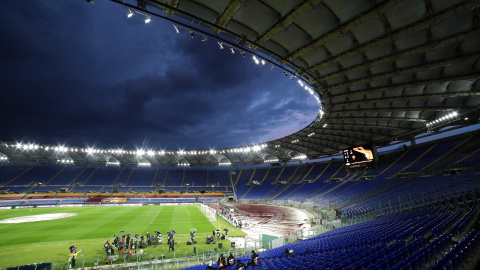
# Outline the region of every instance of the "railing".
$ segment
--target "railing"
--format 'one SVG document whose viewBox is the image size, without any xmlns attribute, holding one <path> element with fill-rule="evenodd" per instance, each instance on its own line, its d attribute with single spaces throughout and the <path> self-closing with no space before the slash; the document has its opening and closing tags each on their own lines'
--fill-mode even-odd
<svg viewBox="0 0 480 270">
<path fill-rule="evenodd" d="M 169 259 L 162 258 L 163 251 L 159 251 L 150 253 L 145 253 L 140 256 L 134 255 L 122 255 L 118 256 L 118 259 L 108 264 L 105 265 L 106 257 L 84 257 L 80 254 L 77 258 L 75 265 L 75 268 L 89 269 L 109 269 L 113 268 L 121 270 L 148 269 L 179 269 L 211 262 L 216 262 L 221 253 L 227 256 L 231 253 L 236 257 L 244 256 L 248 254 L 255 248 L 251 247 L 241 248 L 219 249 L 215 248 L 210 250 L 205 250 L 196 254 L 176 254 L 173 256 L 182 256 Z M 67 261 L 59 267 L 55 267 L 55 269 L 65 270 L 70 268 L 70 262 Z"/>
</svg>

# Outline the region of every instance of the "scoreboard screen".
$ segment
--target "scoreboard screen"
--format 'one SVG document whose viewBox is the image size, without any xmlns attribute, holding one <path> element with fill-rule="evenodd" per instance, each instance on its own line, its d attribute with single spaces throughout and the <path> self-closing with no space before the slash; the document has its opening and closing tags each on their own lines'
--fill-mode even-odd
<svg viewBox="0 0 480 270">
<path fill-rule="evenodd" d="M 362 165 L 366 165 L 365 166 L 369 163 L 374 162 L 374 154 L 375 150 L 373 146 L 367 145 L 369 146 L 360 146 L 343 150 L 343 155 L 346 168 L 347 167 L 351 167 L 349 166 L 355 165 L 357 165 L 353 167 L 361 167 Z"/>
</svg>

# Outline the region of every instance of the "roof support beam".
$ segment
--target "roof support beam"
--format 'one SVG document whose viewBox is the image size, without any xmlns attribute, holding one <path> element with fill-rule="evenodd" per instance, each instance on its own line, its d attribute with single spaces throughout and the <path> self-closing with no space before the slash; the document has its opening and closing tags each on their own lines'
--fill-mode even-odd
<svg viewBox="0 0 480 270">
<path fill-rule="evenodd" d="M 357 26 L 362 24 L 367 21 L 377 17 L 385 12 L 392 7 L 399 3 L 405 0 L 389 0 L 378 8 L 375 8 L 348 23 L 336 30 L 326 34 L 309 44 L 298 50 L 286 58 L 294 59 L 312 50 L 314 50 L 323 45 L 328 41 L 332 39 L 343 35 L 347 33 Z"/>
<path fill-rule="evenodd" d="M 291 12 L 282 18 L 277 24 L 272 27 L 265 33 L 256 40 L 255 43 L 260 44 L 264 44 L 278 32 L 286 30 L 290 24 L 294 22 L 296 18 L 309 11 L 324 0 L 307 0 L 299 6 L 291 11 Z M 252 49 L 257 49 L 258 46 L 252 45 Z"/>
<path fill-rule="evenodd" d="M 345 126 L 352 127 L 366 128 L 385 129 L 404 130 L 409 130 L 412 128 L 406 128 L 393 126 L 375 125 L 360 124 L 342 123 L 337 123 L 329 122 L 329 125 L 334 126 L 342 126 L 347 127 Z"/>
<path fill-rule="evenodd" d="M 313 139 L 313 137 L 311 138 L 304 136 L 306 137 L 298 137 L 296 138 L 300 141 L 297 143 L 293 143 L 291 141 L 292 138 L 284 138 L 279 141 L 281 146 L 282 146 L 283 148 L 284 144 L 298 146 L 302 147 L 302 146 L 298 144 L 304 142 L 309 139 Z M 331 142 L 338 145 L 342 144 L 346 144 L 338 141 L 327 139 L 322 138 L 321 140 L 324 141 Z M 320 145 L 328 148 L 332 148 L 333 150 L 332 146 L 324 143 L 316 142 L 315 145 Z M 307 148 L 316 151 L 321 151 L 317 149 Z"/>
<path fill-rule="evenodd" d="M 167 3 L 167 5 L 172 7 L 175 9 L 171 9 L 167 7 L 168 8 L 165 8 L 164 12 L 169 15 L 175 15 L 175 10 L 178 6 L 179 2 L 179 0 L 173 0 L 169 3 Z"/>
<path fill-rule="evenodd" d="M 316 134 L 313 136 L 305 139 L 304 141 L 307 142 L 311 143 L 318 144 L 318 141 L 326 141 L 331 142 L 337 145 L 337 149 L 339 148 L 343 148 L 344 146 L 349 144 L 350 143 L 343 142 L 342 139 L 353 140 L 365 140 L 362 138 L 347 135 L 339 137 L 339 136 L 327 134 Z M 328 138 L 325 138 L 325 136 L 332 137 L 332 139 Z M 330 145 L 326 145 L 327 147 L 332 148 L 332 146 Z M 315 135 L 320 135 L 318 136 Z"/>
<path fill-rule="evenodd" d="M 468 80 L 476 80 L 480 78 L 480 74 L 475 73 L 475 74 L 466 75 L 464 76 L 446 77 L 435 79 L 425 80 L 406 83 L 392 85 L 390 86 L 373 88 L 369 88 L 365 90 L 353 91 L 346 93 L 339 94 L 335 95 L 331 95 L 331 98 L 347 98 L 353 95 L 365 95 L 377 92 L 386 91 L 390 91 L 401 88 L 414 87 L 429 84 L 435 84 L 448 83 L 453 81 Z"/>
<path fill-rule="evenodd" d="M 383 134 L 371 132 L 363 131 L 352 130 L 340 129 L 335 129 L 328 127 L 330 128 L 320 129 L 316 130 L 316 135 L 327 135 L 337 137 L 340 135 L 338 134 L 329 134 L 335 132 L 339 133 L 343 137 L 348 137 L 348 135 L 344 133 L 358 134 L 364 136 L 366 135 L 370 137 L 373 136 L 384 136 L 386 137 L 391 135 L 387 134 Z M 352 138 L 359 139 L 361 138 L 353 137 L 349 137 Z"/>
<path fill-rule="evenodd" d="M 356 66 L 350 67 L 339 72 L 336 72 L 327 76 L 320 78 L 324 81 L 337 77 L 341 76 L 345 76 L 347 74 L 365 69 L 368 69 L 373 66 L 380 64 L 396 61 L 399 59 L 404 58 L 408 56 L 433 50 L 451 44 L 457 43 L 466 40 L 478 37 L 478 30 L 472 30 L 459 35 L 454 35 L 454 36 L 437 41 L 431 42 L 425 45 L 413 48 L 413 49 L 403 51 L 402 53 L 396 54 L 391 55 L 384 57 L 365 63 Z"/>
<path fill-rule="evenodd" d="M 461 63 L 465 61 L 475 59 L 476 61 L 480 57 L 480 53 L 471 53 L 473 54 L 464 55 L 460 57 L 456 57 L 445 60 L 437 61 L 411 67 L 391 72 L 376 75 L 363 78 L 345 83 L 334 85 L 329 87 L 330 91 L 337 89 L 343 88 L 358 84 L 365 83 L 371 83 L 371 82 L 379 79 L 388 78 L 408 73 L 423 71 L 426 69 L 432 69 L 445 66 L 450 65 Z"/>
<path fill-rule="evenodd" d="M 375 108 L 357 109 L 358 114 L 365 112 L 384 112 L 403 111 L 401 112 L 408 111 L 421 111 L 419 112 L 428 111 L 452 111 L 456 109 L 471 109 L 466 107 L 458 106 L 460 107 L 455 107 L 449 106 L 451 107 L 393 107 L 379 108 Z M 339 111 L 335 111 L 331 113 L 337 113 L 341 111 Z"/>
<path fill-rule="evenodd" d="M 450 92 L 430 94 L 410 95 L 404 95 L 396 97 L 384 97 L 373 99 L 364 100 L 358 101 L 350 101 L 339 103 L 335 103 L 334 106 L 330 105 L 325 105 L 325 107 L 349 106 L 354 105 L 365 105 L 379 102 L 383 101 L 387 102 L 398 101 L 406 101 L 418 99 L 431 99 L 435 98 L 454 97 L 467 97 L 480 96 L 480 92 L 467 90 L 463 92 Z"/>
<path fill-rule="evenodd" d="M 462 5 L 457 6 L 456 8 L 450 9 L 435 16 L 433 18 L 429 17 L 424 20 L 423 21 L 390 34 L 387 39 L 385 35 L 378 38 L 374 41 L 372 41 L 360 47 L 355 50 L 351 50 L 343 54 L 338 55 L 334 58 L 317 65 L 309 69 L 308 71 L 311 72 L 319 69 L 336 63 L 353 56 L 366 51 L 370 49 L 397 39 L 403 36 L 437 24 L 437 23 L 446 19 L 450 17 L 471 9 L 475 8 L 480 5 L 480 0 L 474 0 Z M 306 47 L 306 49 L 310 47 Z M 385 3 L 388 4 L 389 2 Z"/>
<path fill-rule="evenodd" d="M 224 28 L 227 24 L 234 16 L 239 9 L 244 4 L 245 0 L 231 0 L 229 4 L 223 13 L 220 15 L 215 24 L 221 27 L 222 28 Z M 212 31 L 213 31 L 218 34 L 221 32 L 221 29 L 216 27 L 212 27 Z"/>
<path fill-rule="evenodd" d="M 359 117 L 331 115 L 329 118 L 330 121 L 338 120 L 342 121 L 343 120 L 347 120 L 362 121 L 360 120 L 369 121 L 397 121 L 418 122 L 424 122 L 428 121 L 425 119 L 415 118 L 411 118 L 391 117 Z M 350 114 L 352 112 L 336 112 L 339 113 L 348 113 Z"/>
</svg>

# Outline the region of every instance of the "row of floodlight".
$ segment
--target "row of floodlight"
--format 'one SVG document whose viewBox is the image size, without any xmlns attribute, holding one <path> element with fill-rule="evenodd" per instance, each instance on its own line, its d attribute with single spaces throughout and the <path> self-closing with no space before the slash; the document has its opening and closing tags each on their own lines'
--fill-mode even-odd
<svg viewBox="0 0 480 270">
<path fill-rule="evenodd" d="M 151 156 L 158 155 L 162 156 L 166 154 L 189 155 L 205 155 L 209 154 L 211 155 L 215 154 L 236 153 L 241 153 L 254 152 L 259 151 L 267 147 L 266 143 L 257 145 L 229 149 L 219 150 L 214 149 L 206 150 L 188 150 L 168 151 L 162 150 L 158 151 L 150 150 L 138 149 L 135 151 L 131 150 L 115 149 L 107 149 L 85 148 L 72 148 L 64 146 L 42 146 L 34 144 L 26 144 L 18 143 L 10 146 L 15 147 L 20 150 L 35 150 L 42 149 L 46 151 L 52 151 L 64 153 L 69 152 L 81 152 L 89 154 L 89 155 L 94 154 L 102 153 L 109 154 L 129 154 L 133 155 L 142 156 L 146 155 Z"/>
<path fill-rule="evenodd" d="M 60 160 L 61 159 L 57 160 L 57 163 L 68 164 L 74 164 L 74 161 L 70 159 L 62 159 Z"/>
<path fill-rule="evenodd" d="M 187 167 L 191 165 L 187 162 L 181 162 L 177 164 L 179 165 L 177 166 L 183 167 Z"/>
<path fill-rule="evenodd" d="M 222 166 L 230 166 L 233 164 L 230 162 L 221 162 L 217 165 Z"/>
<path fill-rule="evenodd" d="M 129 12 L 127 16 L 129 18 L 133 17 L 134 13 L 136 13 L 146 16 L 145 23 L 150 23 L 151 21 L 151 16 L 143 13 L 136 10 L 132 11 L 133 10 L 129 9 L 128 8 Z"/>
<path fill-rule="evenodd" d="M 322 118 L 324 114 L 323 106 L 321 101 L 317 93 L 310 86 L 299 79 L 298 81 L 299 85 L 307 91 L 310 95 L 314 97 L 318 104 L 319 108 L 319 114 L 320 118 Z M 268 61 L 264 60 L 266 59 L 259 58 L 258 59 L 256 55 L 253 55 L 252 58 L 255 64 L 260 65 L 266 66 L 268 65 Z M 297 77 L 294 73 L 290 73 L 290 78 L 292 80 Z M 285 71 L 283 72 L 284 76 L 288 76 L 289 74 L 289 73 Z M 272 64 L 271 67 L 272 70 L 275 69 L 275 65 Z"/>
<path fill-rule="evenodd" d="M 438 127 L 455 121 L 459 119 L 460 118 L 459 114 L 455 111 L 452 112 L 437 119 L 427 123 L 426 126 L 429 130 L 434 129 Z"/>
<path fill-rule="evenodd" d="M 307 159 L 307 156 L 305 154 L 301 154 L 303 155 L 296 156 L 291 159 L 298 160 L 303 160 Z"/>
<path fill-rule="evenodd" d="M 318 95 L 311 87 L 300 80 L 298 80 L 299 85 L 305 89 L 309 94 L 315 98 L 319 107 L 319 114 L 320 118 L 323 118 L 324 113 L 324 109 L 321 101 Z"/>
<path fill-rule="evenodd" d="M 301 87 L 302 87 L 314 97 L 317 102 L 319 106 L 319 115 L 322 119 L 324 114 L 324 109 L 321 101 L 318 95 L 311 87 L 299 79 L 298 81 Z M 173 24 L 176 33 L 180 34 L 180 29 L 183 29 L 189 32 L 191 38 L 194 38 L 196 34 L 202 36 L 202 41 L 207 41 L 209 37 L 204 34 L 199 33 L 189 28 L 184 27 L 176 24 Z M 244 51 L 237 48 L 231 45 L 218 41 L 218 46 L 219 44 L 220 49 L 224 49 L 224 46 L 228 47 L 233 55 L 236 49 L 244 58 L 246 56 Z M 127 16 L 129 18 L 133 17 L 134 13 L 137 13 L 146 16 L 145 23 L 151 23 L 151 16 L 136 10 L 129 9 L 128 8 L 129 12 Z M 253 59 L 256 65 L 260 65 L 267 66 L 269 61 L 262 58 L 257 58 L 257 56 L 253 55 Z M 283 74 L 287 77 L 290 73 L 290 79 L 292 80 L 297 77 L 293 72 L 288 72 L 284 71 Z M 271 64 L 271 70 L 275 69 L 275 65 Z"/>
<path fill-rule="evenodd" d="M 8 160 L 8 157 L 6 156 L 0 156 L 0 161 L 4 161 Z"/>
<path fill-rule="evenodd" d="M 138 166 L 143 167 L 149 167 L 152 165 L 148 162 L 140 162 L 139 161 Z"/>
<path fill-rule="evenodd" d="M 212 149 L 208 150 L 195 150 L 187 151 L 183 150 L 173 151 L 167 151 L 163 150 L 159 151 L 138 149 L 136 151 L 119 149 L 107 149 L 85 148 L 72 148 L 65 146 L 42 146 L 28 143 L 28 144 L 17 143 L 16 145 L 11 145 L 11 147 L 16 147 L 17 149 L 27 151 L 32 150 L 43 149 L 46 151 L 53 151 L 62 153 L 71 152 L 81 152 L 86 153 L 89 155 L 102 153 L 107 154 L 127 154 L 139 156 L 144 156 L 146 155 L 151 157 L 156 155 L 163 156 L 168 153 L 172 155 L 176 154 L 181 156 L 186 155 L 209 155 L 231 153 L 247 153 L 260 151 L 266 148 L 268 144 L 261 144 L 243 147 L 221 150 Z M 225 163 L 221 162 L 219 166 L 231 166 L 230 162 Z M 299 138 L 291 141 L 293 143 L 299 143 Z M 315 133 L 311 132 L 307 137 L 312 137 Z M 120 165 L 118 164 L 108 163 L 107 165 Z M 274 148 L 279 148 L 281 145 L 275 145 Z M 64 161 L 59 160 L 60 163 L 69 163 Z M 295 157 L 294 157 L 290 159 L 300 159 Z M 3 160 L 8 160 L 5 156 Z M 0 157 L 1 161 L 3 157 Z"/>
<path fill-rule="evenodd" d="M 271 159 L 266 159 L 265 158 L 264 163 L 272 163 L 279 162 L 279 159 L 278 158 L 275 158 Z"/>
</svg>

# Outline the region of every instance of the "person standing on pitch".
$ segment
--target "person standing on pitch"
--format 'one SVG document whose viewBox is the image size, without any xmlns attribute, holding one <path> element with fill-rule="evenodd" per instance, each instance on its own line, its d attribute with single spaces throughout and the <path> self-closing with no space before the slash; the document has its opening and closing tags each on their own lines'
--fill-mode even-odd
<svg viewBox="0 0 480 270">
<path fill-rule="evenodd" d="M 169 251 L 172 250 L 170 251 L 174 251 L 175 242 L 173 238 L 171 240 L 170 238 L 169 247 Z"/>
</svg>

